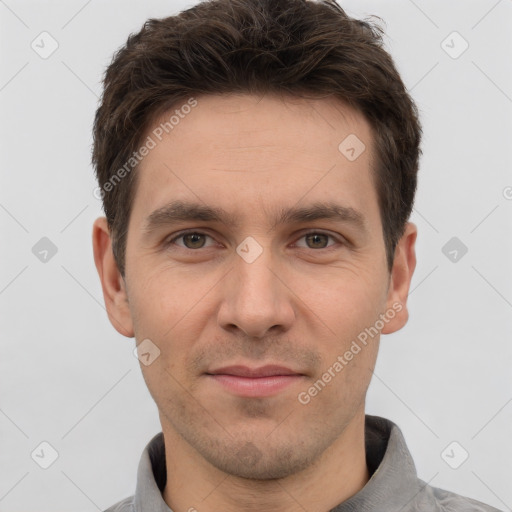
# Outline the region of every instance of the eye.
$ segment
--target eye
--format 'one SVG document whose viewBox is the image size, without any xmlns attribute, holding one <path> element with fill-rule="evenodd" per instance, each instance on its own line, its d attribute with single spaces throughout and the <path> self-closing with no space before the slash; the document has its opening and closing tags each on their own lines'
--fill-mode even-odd
<svg viewBox="0 0 512 512">
<path fill-rule="evenodd" d="M 191 231 L 187 232 L 183 232 L 179 234 L 165 243 L 166 246 L 173 244 L 179 239 L 183 239 L 185 246 L 179 245 L 178 243 L 178 247 L 189 249 L 200 249 L 204 247 L 204 237 L 211 238 L 210 236 L 204 233 L 196 231 Z"/>
<path fill-rule="evenodd" d="M 316 231 L 311 231 L 304 234 L 299 239 L 305 239 L 307 244 L 311 244 L 305 248 L 320 249 L 326 249 L 333 246 L 327 246 L 326 244 L 328 239 L 336 240 L 332 235 L 327 233 Z"/>
<path fill-rule="evenodd" d="M 206 248 L 205 243 L 205 238 L 213 239 L 210 235 L 197 231 L 189 231 L 180 233 L 164 243 L 166 247 L 174 244 L 181 248 L 186 249 L 194 250 Z M 327 233 L 316 231 L 311 231 L 304 234 L 299 239 L 306 239 L 307 246 L 297 246 L 302 248 L 317 249 L 327 249 L 335 244 L 328 245 L 328 239 L 337 241 L 333 235 Z M 176 240 L 183 240 L 184 245 L 176 244 Z"/>
</svg>

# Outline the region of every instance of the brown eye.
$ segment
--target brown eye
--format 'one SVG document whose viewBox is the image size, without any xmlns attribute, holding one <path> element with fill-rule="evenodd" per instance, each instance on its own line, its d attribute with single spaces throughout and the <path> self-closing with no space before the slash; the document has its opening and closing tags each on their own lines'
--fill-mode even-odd
<svg viewBox="0 0 512 512">
<path fill-rule="evenodd" d="M 183 232 L 177 235 L 164 244 L 169 247 L 176 244 L 179 248 L 192 250 L 197 249 L 202 249 L 205 245 L 205 238 L 212 238 L 208 235 L 200 232 L 190 231 L 192 232 Z M 179 240 L 183 240 L 183 245 L 175 242 Z"/>
<path fill-rule="evenodd" d="M 203 235 L 199 233 L 192 233 L 181 236 L 183 239 L 187 248 L 195 249 L 200 248 L 204 245 L 204 239 L 204 235 Z M 190 246 L 188 245 L 186 241 L 190 242 Z M 202 236 L 203 238 L 201 241 Z"/>
<path fill-rule="evenodd" d="M 311 248 L 325 248 L 327 243 L 328 243 L 327 240 L 330 236 L 324 234 L 318 233 L 312 233 L 314 234 L 310 234 L 306 235 L 306 240 L 307 238 L 309 244 L 310 243 L 314 246 Z"/>
<path fill-rule="evenodd" d="M 305 234 L 301 237 L 301 241 L 302 239 L 306 240 L 306 246 L 300 245 L 298 246 L 302 248 L 315 249 L 328 249 L 336 245 L 336 243 L 329 245 L 329 239 L 339 242 L 333 235 L 326 233 L 313 231 Z"/>
</svg>

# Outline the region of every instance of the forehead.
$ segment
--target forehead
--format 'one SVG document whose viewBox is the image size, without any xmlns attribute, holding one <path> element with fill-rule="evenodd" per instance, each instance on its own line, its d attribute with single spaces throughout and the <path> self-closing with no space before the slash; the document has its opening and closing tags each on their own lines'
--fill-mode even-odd
<svg viewBox="0 0 512 512">
<path fill-rule="evenodd" d="M 300 198 L 315 200 L 338 199 L 348 207 L 360 208 L 370 200 L 377 203 L 371 173 L 373 146 L 371 128 L 363 115 L 340 100 L 333 98 L 315 100 L 293 97 L 259 96 L 243 94 L 196 96 L 193 102 L 185 100 L 160 116 L 144 135 L 144 140 L 151 138 L 154 146 L 139 164 L 136 194 L 132 212 L 142 220 L 154 210 L 165 205 L 172 199 L 200 201 L 213 206 L 231 204 L 235 215 L 256 215 L 255 206 L 260 212 L 276 210 L 272 204 L 296 203 Z"/>
<path fill-rule="evenodd" d="M 356 134 L 370 146 L 372 142 L 371 128 L 363 114 L 344 101 L 333 97 L 318 99 L 307 99 L 289 95 L 267 94 L 263 96 L 231 93 L 227 94 L 206 95 L 182 100 L 154 120 L 146 135 L 152 135 L 158 143 L 162 139 L 169 139 L 171 134 L 185 144 L 190 141 L 190 135 L 203 136 L 210 140 L 213 134 L 222 148 L 230 148 L 229 139 L 233 142 L 232 147 L 241 139 L 256 137 L 268 141 L 270 145 L 282 145 L 288 141 L 292 142 L 298 136 L 307 134 L 310 148 L 319 147 L 324 150 L 326 144 L 339 142 L 338 138 L 344 134 Z M 201 151 L 205 145 L 199 140 L 194 149 Z M 313 127 L 316 132 L 309 132 Z"/>
</svg>

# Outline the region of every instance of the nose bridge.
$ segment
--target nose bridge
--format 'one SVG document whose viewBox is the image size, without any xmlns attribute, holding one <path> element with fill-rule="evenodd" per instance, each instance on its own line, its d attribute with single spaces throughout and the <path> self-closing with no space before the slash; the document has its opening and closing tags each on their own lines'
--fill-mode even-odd
<svg viewBox="0 0 512 512">
<path fill-rule="evenodd" d="M 273 268 L 275 265 L 275 260 L 269 247 L 264 248 L 251 237 L 245 240 L 237 249 L 240 260 L 236 262 L 236 273 L 241 294 L 256 303 L 268 304 L 268 299 L 273 299 L 276 292 L 276 272 Z"/>
<path fill-rule="evenodd" d="M 224 326 L 235 325 L 249 335 L 256 337 L 264 336 L 267 330 L 275 326 L 288 328 L 293 319 L 293 310 L 286 288 L 278 277 L 279 273 L 276 267 L 276 260 L 269 247 L 263 247 L 254 237 L 247 237 L 236 249 L 236 255 L 233 272 L 229 273 L 229 285 L 224 296 L 219 320 Z"/>
</svg>

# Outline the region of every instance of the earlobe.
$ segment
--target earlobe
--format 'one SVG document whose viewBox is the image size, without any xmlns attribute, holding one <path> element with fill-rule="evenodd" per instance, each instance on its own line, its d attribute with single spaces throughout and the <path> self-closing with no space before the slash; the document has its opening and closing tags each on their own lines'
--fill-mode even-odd
<svg viewBox="0 0 512 512">
<path fill-rule="evenodd" d="M 415 244 L 417 236 L 417 228 L 415 224 L 408 222 L 403 235 L 397 245 L 395 251 L 393 267 L 391 273 L 387 301 L 387 311 L 393 310 L 395 314 L 391 320 L 386 324 L 382 331 L 383 334 L 389 334 L 399 330 L 407 323 L 408 319 L 407 299 L 410 287 L 411 280 L 416 266 Z"/>
<path fill-rule="evenodd" d="M 101 283 L 107 312 L 110 322 L 119 333 L 127 337 L 134 337 L 133 326 L 124 280 L 119 271 L 113 254 L 109 228 L 106 217 L 100 217 L 94 222 L 92 235 L 94 259 Z"/>
</svg>

